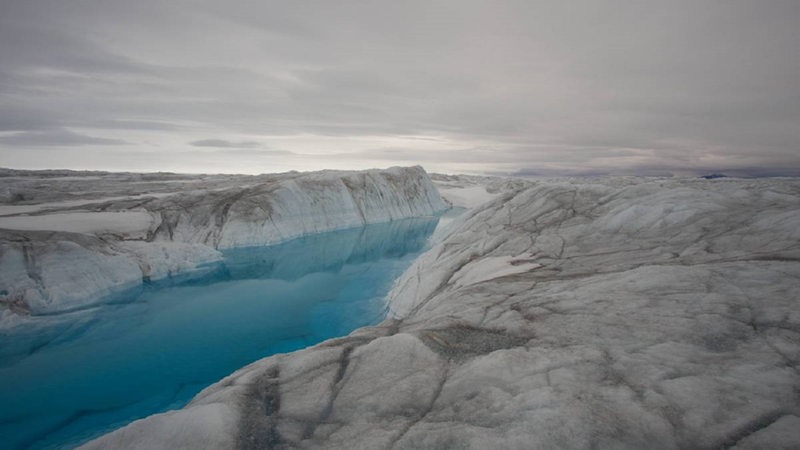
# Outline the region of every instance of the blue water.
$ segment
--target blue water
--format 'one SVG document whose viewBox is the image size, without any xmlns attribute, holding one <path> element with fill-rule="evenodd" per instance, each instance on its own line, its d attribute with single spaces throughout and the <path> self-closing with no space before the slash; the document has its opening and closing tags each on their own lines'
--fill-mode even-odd
<svg viewBox="0 0 800 450">
<path fill-rule="evenodd" d="M 208 268 L 211 272 L 201 278 L 176 284 L 168 281 L 153 285 L 122 302 L 72 314 L 67 322 L 62 318 L 36 332 L 50 337 L 36 345 L 24 345 L 32 336 L 0 335 L 0 347 L 26 349 L 24 353 L 5 351 L 0 358 L 0 448 L 68 448 L 141 417 L 184 406 L 198 391 L 250 362 L 269 355 L 299 349 L 377 322 L 385 317 L 383 298 L 393 282 L 423 249 L 437 222 L 436 218 L 407 220 L 309 236 L 275 246 L 226 251 L 224 263 Z"/>
</svg>

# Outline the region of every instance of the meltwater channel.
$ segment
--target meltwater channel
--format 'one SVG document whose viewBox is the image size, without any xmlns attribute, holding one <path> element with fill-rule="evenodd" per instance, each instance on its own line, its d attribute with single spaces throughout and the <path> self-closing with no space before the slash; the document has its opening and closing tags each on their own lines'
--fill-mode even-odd
<svg viewBox="0 0 800 450">
<path fill-rule="evenodd" d="M 424 249 L 437 224 L 437 217 L 406 220 L 308 236 L 274 246 L 238 249 L 225 252 L 225 260 L 203 278 L 177 284 L 150 286 L 126 303 L 107 305 L 79 314 L 81 326 L 60 324 L 59 338 L 30 349 L 28 354 L 4 355 L 0 359 L 0 448 L 70 448 L 138 418 L 183 406 L 203 388 L 251 362 L 273 354 L 297 350 L 381 321 L 385 315 L 384 297 L 394 281 Z M 0 344 L 10 344 L 16 336 L 0 334 Z"/>
</svg>

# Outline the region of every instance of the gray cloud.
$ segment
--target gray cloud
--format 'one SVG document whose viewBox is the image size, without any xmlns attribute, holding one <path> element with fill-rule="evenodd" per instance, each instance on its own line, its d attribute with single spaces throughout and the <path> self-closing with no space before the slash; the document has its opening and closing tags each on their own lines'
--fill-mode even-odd
<svg viewBox="0 0 800 450">
<path fill-rule="evenodd" d="M 4 136 L 0 136 L 0 145 L 20 147 L 53 146 L 76 146 L 99 145 L 127 145 L 128 142 L 121 140 L 95 137 L 77 133 L 64 129 L 54 129 L 50 130 L 19 132 Z"/>
<path fill-rule="evenodd" d="M 800 3 L 794 0 L 754 2 L 748 0 L 604 1 L 463 0 L 386 2 L 219 2 L 208 0 L 79 2 L 6 0 L 0 6 L 0 131 L 19 133 L 0 138 L 0 156 L 14 166 L 13 147 L 37 140 L 77 146 L 87 143 L 63 130 L 77 129 L 106 138 L 140 143 L 143 160 L 155 151 L 185 154 L 213 149 L 274 149 L 260 155 L 297 169 L 419 162 L 441 171 L 512 171 L 520 169 L 587 173 L 702 169 L 718 167 L 772 170 L 800 166 L 800 31 Z M 236 136 L 235 140 L 207 139 L 203 136 Z M 286 155 L 314 155 L 290 160 Z"/>
<path fill-rule="evenodd" d="M 88 122 L 77 121 L 68 123 L 72 125 L 79 125 L 88 126 L 92 128 L 119 130 L 141 130 L 164 131 L 178 131 L 185 127 L 178 124 L 160 121 L 136 120 L 112 119 L 99 119 Z"/>
<path fill-rule="evenodd" d="M 24 131 L 41 130 L 54 127 L 58 121 L 46 112 L 33 110 L 22 105 L 21 106 L 5 104 L 0 103 L 0 132 L 13 131 Z"/>
<path fill-rule="evenodd" d="M 260 143 L 252 141 L 241 141 L 237 142 L 220 139 L 205 139 L 190 142 L 189 145 L 197 147 L 231 148 L 255 148 L 262 147 Z"/>
</svg>

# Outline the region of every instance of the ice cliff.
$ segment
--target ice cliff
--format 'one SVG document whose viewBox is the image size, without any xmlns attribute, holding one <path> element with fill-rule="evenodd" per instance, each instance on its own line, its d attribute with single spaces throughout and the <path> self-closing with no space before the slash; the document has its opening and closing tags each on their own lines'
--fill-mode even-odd
<svg viewBox="0 0 800 450">
<path fill-rule="evenodd" d="M 135 290 L 145 282 L 176 276 L 189 276 L 201 273 L 221 257 L 220 249 L 271 244 L 303 235 L 405 218 L 435 214 L 447 208 L 422 167 L 352 172 L 331 171 L 255 176 L 205 176 L 183 177 L 173 174 L 42 173 L 16 172 L 3 173 L 0 181 L 4 202 L 0 207 L 0 328 L 16 325 L 24 316 L 61 313 L 82 308 L 120 293 Z"/>
<path fill-rule="evenodd" d="M 495 199 L 473 209 L 406 272 L 389 297 L 393 317 L 378 325 L 298 352 L 270 357 L 247 366 L 200 393 L 185 409 L 145 418 L 88 444 L 85 448 L 536 448 L 689 448 L 784 449 L 800 447 L 800 182 L 793 180 L 644 180 L 628 179 L 525 183 L 499 192 Z"/>
</svg>

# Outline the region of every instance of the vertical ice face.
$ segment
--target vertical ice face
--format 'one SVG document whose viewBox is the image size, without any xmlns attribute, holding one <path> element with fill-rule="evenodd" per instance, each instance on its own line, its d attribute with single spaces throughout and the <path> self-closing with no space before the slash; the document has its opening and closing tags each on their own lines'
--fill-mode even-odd
<svg viewBox="0 0 800 450">
<path fill-rule="evenodd" d="M 213 218 L 214 222 L 222 225 L 214 228 L 213 239 L 205 243 L 221 248 L 237 247 L 270 244 L 302 235 L 400 219 L 434 214 L 448 208 L 421 167 L 413 167 L 357 172 L 340 175 L 333 173 L 319 173 L 243 190 L 232 194 L 227 202 Z M 198 220 L 188 217 L 190 223 Z"/>
<path fill-rule="evenodd" d="M 214 180 L 212 184 L 201 179 L 191 185 L 192 189 L 143 198 L 136 190 L 138 179 L 130 183 L 131 196 L 115 196 L 89 206 L 70 201 L 61 210 L 51 194 L 43 207 L 30 206 L 33 215 L 17 214 L 7 221 L 6 229 L 0 228 L 0 328 L 16 322 L 18 313 L 51 313 L 84 307 L 121 290 L 139 287 L 143 281 L 190 273 L 201 264 L 219 260 L 221 249 L 272 244 L 304 235 L 406 218 L 433 215 L 448 208 L 422 167 L 397 168 L 351 172 L 327 171 L 312 173 L 295 173 Z M 86 190 L 99 190 L 98 180 L 84 180 Z M 119 190 L 121 181 L 115 180 L 114 187 Z M 60 219 L 69 216 L 68 223 Z"/>
</svg>

